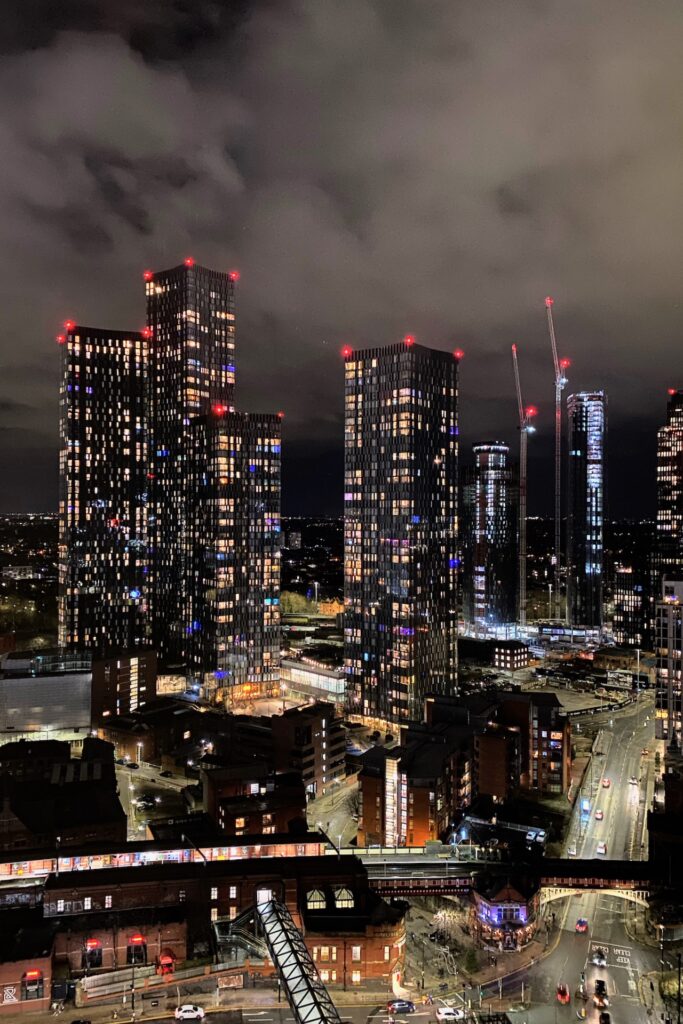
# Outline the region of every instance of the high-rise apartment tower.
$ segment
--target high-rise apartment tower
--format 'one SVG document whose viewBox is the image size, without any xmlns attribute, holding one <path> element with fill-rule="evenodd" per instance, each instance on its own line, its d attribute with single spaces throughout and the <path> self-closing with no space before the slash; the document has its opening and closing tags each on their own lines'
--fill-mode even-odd
<svg viewBox="0 0 683 1024">
<path fill-rule="evenodd" d="M 447 693 L 454 691 L 457 665 L 457 619 L 458 359 L 450 354 L 416 345 L 410 336 L 403 343 L 356 352 L 345 350 L 345 660 L 348 712 L 378 722 L 394 724 L 421 717 L 426 694 Z"/>
<path fill-rule="evenodd" d="M 568 497 L 567 520 L 567 569 L 568 619 L 570 624 L 598 628 L 603 624 L 603 542 L 605 486 L 606 395 L 601 391 L 576 393 L 568 397 Z"/>
<path fill-rule="evenodd" d="M 462 490 L 462 513 L 463 609 L 465 620 L 473 625 L 493 629 L 513 623 L 517 620 L 518 582 L 517 548 L 518 518 L 517 508 L 518 494 L 516 476 L 509 460 L 509 446 L 501 442 L 489 442 L 473 445 L 474 466 L 465 471 Z"/>
</svg>

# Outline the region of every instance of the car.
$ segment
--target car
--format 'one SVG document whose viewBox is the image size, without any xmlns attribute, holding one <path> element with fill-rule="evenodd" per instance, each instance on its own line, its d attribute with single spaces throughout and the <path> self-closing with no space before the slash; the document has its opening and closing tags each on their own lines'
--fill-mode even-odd
<svg viewBox="0 0 683 1024">
<path fill-rule="evenodd" d="M 160 778 L 165 778 L 163 779 L 171 778 L 173 777 L 173 773 L 169 770 L 164 770 L 160 772 Z"/>
<path fill-rule="evenodd" d="M 599 1015 L 599 1024 L 611 1024 L 611 1018 L 609 1012 L 605 1011 L 601 1011 Z"/>
<path fill-rule="evenodd" d="M 122 766 L 126 764 L 125 758 L 121 757 L 115 759 L 115 764 Z"/>
<path fill-rule="evenodd" d="M 136 770 L 140 767 L 138 763 L 134 762 L 127 762 L 127 767 L 132 770 Z"/>
<path fill-rule="evenodd" d="M 609 1006 L 609 1001 L 605 979 L 599 978 L 595 980 L 594 1003 L 598 1008 L 603 1009 Z"/>
<path fill-rule="evenodd" d="M 601 809 L 597 809 L 595 813 L 595 819 L 598 821 L 602 821 L 604 818 L 604 813 Z"/>
<path fill-rule="evenodd" d="M 641 756 L 645 757 L 649 756 L 650 752 L 648 748 L 643 748 L 641 751 Z"/>
<path fill-rule="evenodd" d="M 543 829 L 537 832 L 535 839 L 536 842 L 541 843 L 545 842 L 547 833 Z"/>
<path fill-rule="evenodd" d="M 603 788 L 608 788 L 611 786 L 611 782 L 609 778 L 603 778 L 602 780 L 602 784 Z"/>
<path fill-rule="evenodd" d="M 536 840 L 537 834 L 537 830 L 529 830 L 526 835 L 526 842 L 532 842 Z"/>
<path fill-rule="evenodd" d="M 436 1017 L 437 1021 L 461 1021 L 465 1020 L 465 1011 L 461 1008 L 456 1008 L 448 1006 L 438 1006 L 436 1009 Z"/>
<path fill-rule="evenodd" d="M 593 954 L 592 959 L 593 964 L 599 967 L 604 967 L 607 963 L 607 956 L 606 951 L 601 947 L 599 947 L 594 950 Z"/>
<path fill-rule="evenodd" d="M 205 1010 L 200 1006 L 193 1004 L 183 1004 L 175 1008 L 175 1020 L 202 1020 L 205 1016 Z"/>
<path fill-rule="evenodd" d="M 561 1003 L 562 1005 L 566 1005 L 570 1003 L 570 993 L 569 988 L 565 983 L 561 983 L 557 985 L 556 993 L 557 1001 Z"/>
<path fill-rule="evenodd" d="M 576 922 L 575 931 L 582 934 L 588 932 L 588 922 L 586 918 L 579 918 Z"/>
<path fill-rule="evenodd" d="M 596 851 L 598 855 L 605 855 L 607 852 L 607 846 L 606 842 L 601 842 L 597 845 L 597 849 Z"/>
<path fill-rule="evenodd" d="M 631 776 L 629 779 L 629 783 L 632 785 L 638 785 L 638 780 L 635 776 Z"/>
<path fill-rule="evenodd" d="M 567 853 L 568 857 L 576 857 L 577 855 L 577 849 L 576 845 L 573 845 L 568 848 Z"/>
<path fill-rule="evenodd" d="M 387 1002 L 387 1010 L 390 1014 L 403 1013 L 411 1014 L 415 1012 L 415 1006 L 413 1002 L 405 999 L 395 999 Z"/>
</svg>

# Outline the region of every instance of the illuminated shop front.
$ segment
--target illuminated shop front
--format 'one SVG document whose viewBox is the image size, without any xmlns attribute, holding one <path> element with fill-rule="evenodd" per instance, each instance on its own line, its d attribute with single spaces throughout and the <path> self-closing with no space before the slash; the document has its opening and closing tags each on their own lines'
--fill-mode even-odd
<svg viewBox="0 0 683 1024">
<path fill-rule="evenodd" d="M 516 951 L 526 946 L 533 939 L 538 923 L 539 897 L 539 885 L 537 881 L 523 878 L 508 879 L 485 878 L 477 882 L 472 892 L 471 924 L 473 933 L 483 945 L 497 948 L 502 951 Z"/>
</svg>

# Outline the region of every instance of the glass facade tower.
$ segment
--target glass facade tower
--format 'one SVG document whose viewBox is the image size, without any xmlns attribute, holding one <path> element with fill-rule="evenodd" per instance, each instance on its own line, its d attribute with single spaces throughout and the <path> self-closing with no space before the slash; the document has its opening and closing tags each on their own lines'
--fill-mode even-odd
<svg viewBox="0 0 683 1024">
<path fill-rule="evenodd" d="M 429 693 L 452 693 L 456 685 L 457 657 L 457 617 L 458 361 L 450 354 L 406 342 L 358 352 L 345 351 L 345 665 L 349 713 L 390 725 L 422 717 L 424 697 Z"/>
<path fill-rule="evenodd" d="M 518 493 L 514 471 L 509 463 L 510 447 L 502 442 L 488 442 L 473 445 L 475 464 L 464 473 L 462 493 L 463 610 L 465 621 L 473 625 L 493 629 L 516 622 L 518 604 L 517 556 L 518 530 Z"/>
<path fill-rule="evenodd" d="M 568 450 L 567 566 L 568 620 L 570 624 L 599 629 L 603 623 L 603 547 L 605 478 L 606 395 L 601 391 L 576 393 L 568 397 Z"/>
</svg>

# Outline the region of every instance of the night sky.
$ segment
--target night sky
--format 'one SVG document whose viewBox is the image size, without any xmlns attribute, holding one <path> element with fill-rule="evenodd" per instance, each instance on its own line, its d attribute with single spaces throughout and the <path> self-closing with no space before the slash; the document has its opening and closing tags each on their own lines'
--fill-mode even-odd
<svg viewBox="0 0 683 1024">
<path fill-rule="evenodd" d="M 461 380 L 463 444 L 495 437 L 517 444 L 510 343 L 518 342 L 525 399 L 540 408 L 530 461 L 530 512 L 550 511 L 553 378 L 543 299 L 552 293 L 560 353 L 572 359 L 569 390 L 605 387 L 609 396 L 609 512 L 634 517 L 653 510 L 655 429 L 664 419 L 667 386 L 683 387 L 681 272 L 683 265 L 683 10 L 679 0 L 285 0 L 270 3 L 197 0 L 4 0 L 0 33 L 2 300 L 4 319 L 0 355 L 0 511 L 56 509 L 59 351 L 54 338 L 64 318 L 98 326 L 138 328 L 144 324 L 143 268 L 168 268 L 190 255 L 205 266 L 242 271 L 238 295 L 238 408 L 285 412 L 284 512 L 341 513 L 342 345 L 380 345 L 413 333 L 427 346 L 465 349 Z"/>
</svg>

